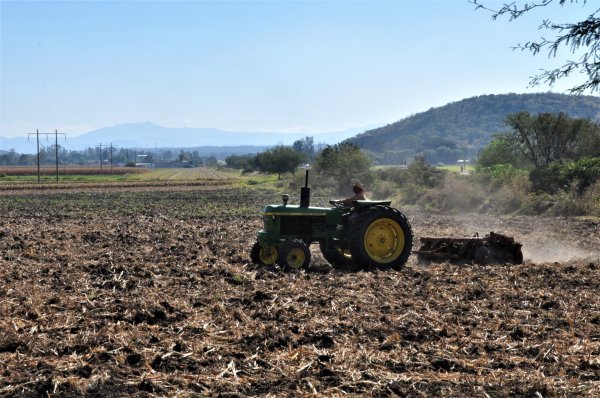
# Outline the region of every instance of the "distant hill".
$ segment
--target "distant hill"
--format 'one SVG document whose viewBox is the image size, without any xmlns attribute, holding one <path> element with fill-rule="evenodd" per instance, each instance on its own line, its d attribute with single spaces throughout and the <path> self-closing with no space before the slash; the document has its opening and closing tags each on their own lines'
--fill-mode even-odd
<svg viewBox="0 0 600 398">
<path fill-rule="evenodd" d="M 347 140 L 370 152 L 378 164 L 397 164 L 419 153 L 424 153 L 429 163 L 453 163 L 460 159 L 476 157 L 477 151 L 486 146 L 494 133 L 505 130 L 504 122 L 506 115 L 523 111 L 527 111 L 533 114 L 545 112 L 555 113 L 563 112 L 573 117 L 590 119 L 600 121 L 600 98 L 592 96 L 574 96 L 551 93 L 532 94 L 483 95 L 466 99 L 410 116 L 392 124 L 365 132 Z"/>
<path fill-rule="evenodd" d="M 319 143 L 334 144 L 374 126 L 348 129 L 339 131 L 310 134 L 304 133 L 257 132 L 235 132 L 209 128 L 173 128 L 160 126 L 149 122 L 141 123 L 122 124 L 99 129 L 77 136 L 70 136 L 67 130 L 67 141 L 59 136 L 58 145 L 70 150 L 81 150 L 101 144 L 105 146 L 111 145 L 122 148 L 170 149 L 187 148 L 203 148 L 207 151 L 214 152 L 216 148 L 241 147 L 250 147 L 248 152 L 257 152 L 262 151 L 266 148 L 281 144 L 290 146 L 296 140 L 309 136 L 313 136 L 315 144 Z M 19 153 L 36 153 L 36 142 L 35 137 L 26 137 L 4 138 L 0 137 L 0 150 L 14 149 Z M 40 144 L 47 147 L 54 144 L 54 137 L 48 140 L 44 137 L 40 139 Z M 229 151 L 220 149 L 220 154 Z M 230 153 L 240 153 L 238 150 Z"/>
</svg>

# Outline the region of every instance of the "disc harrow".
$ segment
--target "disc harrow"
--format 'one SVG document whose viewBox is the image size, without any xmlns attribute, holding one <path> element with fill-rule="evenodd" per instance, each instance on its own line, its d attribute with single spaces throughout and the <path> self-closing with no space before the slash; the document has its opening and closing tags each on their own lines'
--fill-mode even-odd
<svg viewBox="0 0 600 398">
<path fill-rule="evenodd" d="M 440 261 L 461 262 L 481 264 L 500 263 L 505 263 L 520 264 L 523 262 L 522 245 L 512 237 L 497 233 L 491 232 L 482 238 L 481 236 L 453 238 L 447 237 L 420 237 L 421 246 L 419 250 L 412 252 L 418 255 L 419 259 L 427 261 Z"/>
</svg>

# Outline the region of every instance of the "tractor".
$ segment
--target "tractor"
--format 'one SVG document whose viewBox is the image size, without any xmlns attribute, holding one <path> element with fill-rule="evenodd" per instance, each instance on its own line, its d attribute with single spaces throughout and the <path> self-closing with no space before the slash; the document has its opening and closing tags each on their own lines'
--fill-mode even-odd
<svg viewBox="0 0 600 398">
<path fill-rule="evenodd" d="M 331 207 L 310 207 L 310 189 L 308 185 L 308 170 L 306 170 L 305 186 L 301 188 L 299 205 L 288 204 L 290 195 L 282 194 L 282 205 L 266 205 L 262 211 L 263 227 L 257 234 L 257 240 L 250 253 L 251 260 L 254 264 L 267 265 L 277 264 L 287 271 L 308 268 L 311 261 L 310 244 L 318 243 L 322 255 L 334 268 L 352 270 L 368 269 L 374 267 L 382 269 L 401 269 L 411 253 L 413 238 L 412 227 L 403 213 L 390 206 L 390 201 L 357 200 L 349 208 L 335 201 L 329 201 Z"/>
</svg>

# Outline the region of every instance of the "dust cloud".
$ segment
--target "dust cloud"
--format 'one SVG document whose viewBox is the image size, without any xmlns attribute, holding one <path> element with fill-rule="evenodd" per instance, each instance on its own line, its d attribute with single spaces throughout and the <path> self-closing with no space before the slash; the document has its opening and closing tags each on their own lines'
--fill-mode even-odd
<svg viewBox="0 0 600 398">
<path fill-rule="evenodd" d="M 513 216 L 509 217 L 462 214 L 456 214 L 449 216 L 437 215 L 437 219 L 426 223 L 423 228 L 429 230 L 422 235 L 458 237 L 486 236 L 491 231 L 513 237 L 515 241 L 521 243 L 525 262 L 538 263 L 563 263 L 571 261 L 583 261 L 600 262 L 600 227 L 597 221 L 591 220 L 562 217 Z"/>
<path fill-rule="evenodd" d="M 520 242 L 523 244 L 522 251 L 524 256 L 524 260 L 535 263 L 540 263 L 557 262 L 561 263 L 576 260 L 587 260 L 596 261 L 600 260 L 600 251 L 587 250 L 583 249 L 557 241 L 546 241 L 540 242 L 527 239 Z"/>
</svg>

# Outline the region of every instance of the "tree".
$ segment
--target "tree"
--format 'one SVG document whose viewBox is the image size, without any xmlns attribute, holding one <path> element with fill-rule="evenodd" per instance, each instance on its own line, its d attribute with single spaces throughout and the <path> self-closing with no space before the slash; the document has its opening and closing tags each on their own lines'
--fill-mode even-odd
<svg viewBox="0 0 600 398">
<path fill-rule="evenodd" d="M 25 154 L 21 154 L 19 157 L 18 165 L 34 165 L 36 162 L 36 155 Z"/>
<path fill-rule="evenodd" d="M 600 158 L 600 124 L 595 123 L 588 125 L 588 128 L 584 129 L 581 133 L 576 150 L 576 154 L 577 158 L 588 157 L 596 157 Z"/>
<path fill-rule="evenodd" d="M 182 163 L 185 162 L 190 162 L 192 159 L 192 154 L 188 151 L 180 150 L 180 152 L 178 155 L 178 161 Z"/>
<path fill-rule="evenodd" d="M 311 137 L 307 136 L 307 137 L 297 140 L 292 144 L 292 148 L 298 152 L 306 154 L 311 159 L 314 154 L 315 149 L 313 137 Z"/>
<path fill-rule="evenodd" d="M 417 185 L 433 188 L 442 184 L 444 180 L 444 171 L 432 166 L 428 165 L 423 157 L 417 156 L 408 168 L 408 180 Z"/>
<path fill-rule="evenodd" d="M 500 134 L 495 137 L 483 150 L 478 159 L 478 165 L 482 167 L 489 167 L 501 164 L 509 164 L 513 166 L 522 166 L 527 160 L 520 151 L 515 151 L 514 144 L 507 137 Z"/>
<path fill-rule="evenodd" d="M 231 155 L 226 157 L 225 161 L 227 166 L 231 168 L 242 170 L 245 172 L 248 172 L 254 170 L 254 166 L 253 164 L 255 156 L 247 154 L 249 155 Z"/>
<path fill-rule="evenodd" d="M 213 166 L 217 164 L 217 158 L 213 155 L 209 155 L 211 156 L 205 156 L 201 158 L 197 161 L 200 161 L 198 162 L 205 166 Z"/>
<path fill-rule="evenodd" d="M 258 169 L 264 172 L 277 173 L 280 180 L 281 174 L 287 172 L 294 173 L 299 164 L 305 160 L 305 155 L 296 151 L 292 148 L 287 146 L 279 145 L 264 152 L 257 155 L 256 157 L 256 161 Z"/>
<path fill-rule="evenodd" d="M 557 80 L 567 77 L 576 72 L 586 74 L 586 81 L 571 88 L 569 92 L 580 94 L 586 91 L 595 92 L 600 91 L 600 15 L 600 9 L 597 9 L 584 20 L 572 23 L 558 24 L 546 19 L 539 25 L 540 30 L 544 30 L 554 32 L 553 38 L 549 39 L 542 36 L 539 40 L 518 44 L 515 48 L 531 52 L 534 56 L 542 52 L 547 52 L 549 57 L 555 57 L 560 48 L 566 47 L 573 55 L 581 49 L 583 53 L 578 60 L 570 60 L 560 67 L 550 70 L 545 70 L 531 78 L 530 84 L 536 86 L 543 82 L 552 86 Z M 512 21 L 532 11 L 549 5 L 554 2 L 562 6 L 580 3 L 586 5 L 587 1 L 569 0 L 540 0 L 522 3 L 518 2 L 505 3 L 498 9 L 494 10 L 485 6 L 481 0 L 469 0 L 476 8 L 491 11 L 493 20 L 506 15 Z"/>
<path fill-rule="evenodd" d="M 596 128 L 596 124 L 588 120 L 571 118 L 562 112 L 558 114 L 541 113 L 536 116 L 524 111 L 506 116 L 506 123 L 510 130 L 504 136 L 507 141 L 512 144 L 514 148 L 522 153 L 536 167 L 546 167 L 552 162 L 575 158 L 579 140 L 585 131 Z"/>
<path fill-rule="evenodd" d="M 9 151 L 0 156 L 0 164 L 5 165 L 13 166 L 17 165 L 18 161 L 18 155 L 15 150 L 11 148 Z"/>
<path fill-rule="evenodd" d="M 333 177 L 337 179 L 339 187 L 348 186 L 352 180 L 369 171 L 371 165 L 371 161 L 360 149 L 357 145 L 349 142 L 343 142 L 332 146 L 328 145 L 318 154 L 316 160 L 316 166 L 318 173 L 326 177 Z"/>
</svg>

